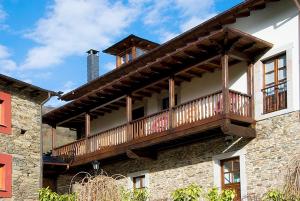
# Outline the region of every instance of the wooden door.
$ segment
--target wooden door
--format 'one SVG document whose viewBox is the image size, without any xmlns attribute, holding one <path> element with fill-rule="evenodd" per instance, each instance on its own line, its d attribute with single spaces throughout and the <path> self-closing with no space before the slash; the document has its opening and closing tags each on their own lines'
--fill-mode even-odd
<svg viewBox="0 0 300 201">
<path fill-rule="evenodd" d="M 235 201 L 239 201 L 241 200 L 241 196 L 240 173 L 240 164 L 239 157 L 235 157 L 237 158 L 232 158 L 224 160 L 221 161 L 221 167 L 222 185 L 222 189 L 231 189 L 235 191 L 236 195 Z"/>
</svg>

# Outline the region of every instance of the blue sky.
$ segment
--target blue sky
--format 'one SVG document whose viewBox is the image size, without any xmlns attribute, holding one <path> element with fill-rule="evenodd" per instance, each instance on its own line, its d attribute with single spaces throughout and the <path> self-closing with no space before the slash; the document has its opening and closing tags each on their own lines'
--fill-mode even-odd
<svg viewBox="0 0 300 201">
<path fill-rule="evenodd" d="M 0 73 L 5 74 L 50 90 L 66 92 L 77 87 L 86 82 L 86 56 L 85 51 L 92 48 L 100 51 L 132 33 L 159 43 L 163 43 L 181 33 L 215 15 L 241 2 L 241 0 L 130 0 L 124 1 L 106 0 L 0 0 Z M 115 57 L 100 53 L 100 75 L 114 68 Z M 58 104 L 53 101 L 48 104 Z"/>
</svg>

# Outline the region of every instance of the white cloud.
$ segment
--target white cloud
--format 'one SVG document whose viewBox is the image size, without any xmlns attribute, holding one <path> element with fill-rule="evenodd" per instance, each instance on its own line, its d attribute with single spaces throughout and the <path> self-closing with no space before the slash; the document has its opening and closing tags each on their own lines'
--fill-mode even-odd
<svg viewBox="0 0 300 201">
<path fill-rule="evenodd" d="M 10 58 L 11 56 L 9 49 L 7 47 L 0 44 L 0 69 L 1 73 L 8 74 L 10 75 L 13 71 L 17 69 L 17 66 L 15 62 Z"/>
<path fill-rule="evenodd" d="M 124 31 L 135 18 L 138 13 L 138 9 L 132 4 L 125 5 L 118 1 L 112 3 L 107 0 L 55 0 L 53 5 L 49 7 L 47 15 L 38 21 L 35 28 L 24 36 L 34 41 L 39 45 L 29 50 L 26 58 L 21 67 L 25 69 L 31 69 L 42 68 L 61 63 L 63 59 L 69 56 L 83 54 L 88 48 L 102 48 L 110 44 L 112 39 Z"/>
<path fill-rule="evenodd" d="M 109 62 L 104 65 L 104 70 L 105 72 L 110 71 L 116 68 L 116 63 L 114 62 Z"/>
<path fill-rule="evenodd" d="M 145 10 L 148 12 L 143 12 L 144 16 L 143 21 L 146 25 L 159 28 L 157 32 L 160 36 L 160 41 L 164 42 L 193 27 L 199 24 L 208 19 L 216 14 L 215 9 L 215 0 L 160 0 L 151 0 L 151 3 L 145 5 Z M 168 29 L 162 28 L 160 27 L 168 27 Z"/>
<path fill-rule="evenodd" d="M 7 15 L 7 14 L 4 10 L 2 6 L 0 4 L 0 22 L 4 21 L 6 19 Z"/>
</svg>

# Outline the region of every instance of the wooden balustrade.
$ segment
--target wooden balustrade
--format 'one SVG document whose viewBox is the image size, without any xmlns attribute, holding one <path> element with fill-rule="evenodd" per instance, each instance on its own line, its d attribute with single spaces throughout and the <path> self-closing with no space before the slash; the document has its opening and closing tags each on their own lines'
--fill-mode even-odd
<svg viewBox="0 0 300 201">
<path fill-rule="evenodd" d="M 99 133 L 88 137 L 88 138 L 65 145 L 55 149 L 56 155 L 69 155 L 80 156 L 85 154 L 121 144 L 149 135 L 166 131 L 170 128 L 170 118 L 171 116 L 173 128 L 199 121 L 223 114 L 223 101 L 222 103 L 223 95 L 221 90 L 212 94 L 195 99 L 177 106 L 169 110 L 162 111 L 130 122 L 129 124 L 125 124 Z M 251 96 L 236 91 L 230 90 L 229 93 L 230 109 L 230 113 L 244 117 L 251 117 Z M 87 144 L 88 149 L 85 148 Z"/>
<path fill-rule="evenodd" d="M 262 88 L 263 97 L 264 113 L 268 113 L 283 109 L 287 108 L 287 83 L 286 81 L 279 84 L 267 87 L 263 89 Z"/>
<path fill-rule="evenodd" d="M 230 102 L 230 112 L 237 115 L 245 117 L 251 117 L 251 96 L 236 91 L 230 90 L 229 94 Z"/>
<path fill-rule="evenodd" d="M 174 127 L 176 127 L 194 122 L 198 121 L 215 116 L 217 114 L 221 114 L 223 105 L 222 104 L 222 92 L 220 91 L 213 94 L 202 97 L 188 102 L 175 107 L 173 111 L 173 123 Z"/>
<path fill-rule="evenodd" d="M 63 156 L 77 156 L 86 154 L 86 148 L 85 139 L 81 139 L 74 142 L 70 143 L 66 145 L 61 146 L 57 148 L 55 148 L 55 151 L 56 155 Z"/>
<path fill-rule="evenodd" d="M 131 139 L 127 134 L 126 130 L 127 128 L 127 124 L 123 124 L 125 125 L 118 126 L 118 127 L 107 130 L 95 135 L 90 136 L 88 139 L 88 143 L 90 147 L 90 150 L 88 151 L 92 152 L 112 146 L 124 143 L 130 141 Z"/>
</svg>

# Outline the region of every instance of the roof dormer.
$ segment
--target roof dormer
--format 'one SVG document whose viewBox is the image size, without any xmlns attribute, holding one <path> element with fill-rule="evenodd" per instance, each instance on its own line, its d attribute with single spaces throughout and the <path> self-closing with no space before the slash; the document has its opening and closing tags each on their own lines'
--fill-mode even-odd
<svg viewBox="0 0 300 201">
<path fill-rule="evenodd" d="M 126 63 L 129 63 L 136 58 L 142 55 L 160 45 L 156 43 L 139 37 L 132 34 L 127 37 L 103 51 L 105 53 L 107 53 L 116 56 L 116 67 L 119 67 Z"/>
</svg>

